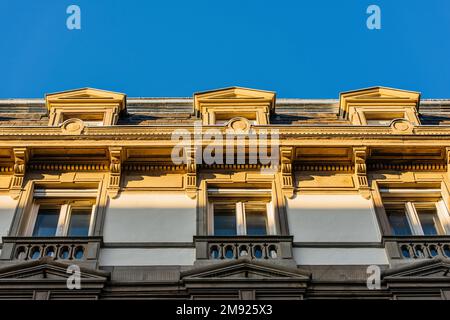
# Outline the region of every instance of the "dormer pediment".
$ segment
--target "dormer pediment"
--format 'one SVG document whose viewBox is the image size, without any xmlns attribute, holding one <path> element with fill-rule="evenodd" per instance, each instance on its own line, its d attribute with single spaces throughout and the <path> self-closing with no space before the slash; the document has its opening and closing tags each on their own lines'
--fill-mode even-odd
<svg viewBox="0 0 450 320">
<path fill-rule="evenodd" d="M 252 89 L 236 87 L 227 88 L 214 90 L 194 94 L 194 109 L 202 116 L 203 124 L 224 124 L 233 118 L 240 117 L 244 117 L 254 124 L 269 124 L 269 116 L 273 111 L 275 107 L 275 101 L 276 95 L 274 92 Z"/>
<path fill-rule="evenodd" d="M 341 93 L 339 106 L 340 108 L 340 116 L 345 119 L 349 119 L 353 124 L 360 125 L 388 125 L 392 120 L 400 118 L 405 119 L 415 125 L 419 125 L 419 120 L 417 114 L 418 107 L 420 100 L 420 93 L 416 92 L 384 87 L 373 87 L 371 88 L 363 89 Z"/>
<path fill-rule="evenodd" d="M 69 119 L 79 119 L 83 121 L 88 125 L 112 125 L 117 122 L 119 114 L 126 109 L 126 95 L 121 93 L 89 88 L 78 89 L 60 92 L 46 95 L 46 105 L 49 112 L 49 125 L 55 126 L 60 125 Z"/>
</svg>

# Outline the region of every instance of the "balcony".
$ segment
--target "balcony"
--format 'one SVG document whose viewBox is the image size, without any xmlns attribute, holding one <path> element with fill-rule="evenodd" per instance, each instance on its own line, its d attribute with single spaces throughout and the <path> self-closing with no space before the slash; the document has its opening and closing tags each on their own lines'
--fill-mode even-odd
<svg viewBox="0 0 450 320">
<path fill-rule="evenodd" d="M 219 261 L 243 258 L 254 260 L 261 260 L 277 262 L 293 260 L 292 253 L 292 246 L 293 236 L 231 236 L 227 237 L 217 236 L 196 236 L 194 238 L 196 249 L 196 257 L 197 261 L 215 260 Z"/>
<path fill-rule="evenodd" d="M 391 259 L 431 259 L 437 257 L 450 258 L 450 236 L 419 236 L 393 237 L 389 236 L 383 238 L 384 243 L 388 254 Z"/>
<path fill-rule="evenodd" d="M 36 260 L 45 257 L 50 257 L 56 260 L 72 264 L 75 263 L 85 266 L 96 267 L 102 238 L 100 237 L 3 237 L 3 246 L 0 257 L 0 262 L 15 262 Z"/>
</svg>

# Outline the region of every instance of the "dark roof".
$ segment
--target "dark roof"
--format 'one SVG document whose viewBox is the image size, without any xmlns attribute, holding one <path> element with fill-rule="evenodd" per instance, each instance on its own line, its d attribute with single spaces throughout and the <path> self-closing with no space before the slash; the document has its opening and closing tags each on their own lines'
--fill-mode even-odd
<svg viewBox="0 0 450 320">
<path fill-rule="evenodd" d="M 191 123 L 198 119 L 193 112 L 193 98 L 127 98 L 127 113 L 121 116 L 118 125 L 138 125 L 184 123 Z M 271 117 L 271 124 L 300 124 L 304 123 L 337 124 L 343 124 L 348 123 L 338 117 L 339 101 L 334 99 L 277 99 L 275 112 Z M 2 99 L 0 103 L 0 126 L 48 126 L 48 112 L 46 108 L 44 99 Z M 419 111 L 422 124 L 429 125 L 450 124 L 450 99 L 440 100 L 422 100 L 419 107 Z"/>
</svg>

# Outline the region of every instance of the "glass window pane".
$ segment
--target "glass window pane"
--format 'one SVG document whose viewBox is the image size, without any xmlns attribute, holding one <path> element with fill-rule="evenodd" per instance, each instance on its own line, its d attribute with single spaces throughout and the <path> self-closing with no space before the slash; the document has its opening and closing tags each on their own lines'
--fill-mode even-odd
<svg viewBox="0 0 450 320">
<path fill-rule="evenodd" d="M 70 220 L 68 230 L 68 236 L 88 236 L 89 232 L 90 220 L 92 208 L 72 208 L 70 216 Z"/>
<path fill-rule="evenodd" d="M 442 227 L 441 227 L 437 213 L 437 211 L 435 207 L 424 207 L 416 206 L 416 210 L 421 224 L 424 235 L 437 235 L 442 234 Z"/>
<path fill-rule="evenodd" d="M 237 234 L 236 223 L 236 206 L 233 202 L 233 204 L 214 204 L 214 236 L 233 236 Z"/>
<path fill-rule="evenodd" d="M 33 236 L 40 236 L 44 237 L 55 236 L 56 234 L 58 223 L 60 212 L 60 206 L 53 207 L 49 207 L 41 206 L 39 209 L 36 220 L 33 232 Z"/>
<path fill-rule="evenodd" d="M 369 119 L 371 120 L 366 120 L 367 124 L 370 125 L 374 125 L 385 126 L 389 125 L 392 121 L 393 119 L 386 120 L 382 119 Z"/>
<path fill-rule="evenodd" d="M 259 204 L 253 204 L 245 203 L 246 226 L 247 230 L 247 235 L 267 235 L 267 209 L 265 203 Z"/>
<path fill-rule="evenodd" d="M 386 208 L 386 213 L 388 217 L 391 227 L 391 229 L 394 235 L 403 236 L 412 235 L 412 234 L 407 218 L 406 214 L 405 209 L 401 208 Z"/>
</svg>

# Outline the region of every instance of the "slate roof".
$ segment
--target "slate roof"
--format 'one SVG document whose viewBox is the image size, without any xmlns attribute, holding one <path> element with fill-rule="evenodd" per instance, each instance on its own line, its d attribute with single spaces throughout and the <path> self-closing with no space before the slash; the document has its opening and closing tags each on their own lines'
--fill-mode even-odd
<svg viewBox="0 0 450 320">
<path fill-rule="evenodd" d="M 121 116 L 118 125 L 182 124 L 189 124 L 199 119 L 193 114 L 193 98 L 127 98 L 127 113 Z M 282 99 L 277 99 L 275 111 L 270 120 L 272 124 L 348 124 L 348 122 L 339 118 L 338 113 L 338 100 L 332 99 Z M 0 99 L 0 126 L 48 126 L 48 115 L 44 99 Z M 420 117 L 422 125 L 450 125 L 450 99 L 432 99 L 428 100 L 422 99 L 419 108 Z"/>
</svg>

